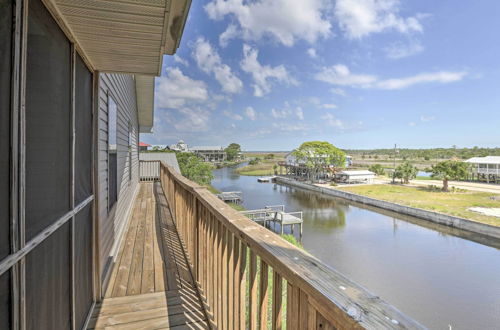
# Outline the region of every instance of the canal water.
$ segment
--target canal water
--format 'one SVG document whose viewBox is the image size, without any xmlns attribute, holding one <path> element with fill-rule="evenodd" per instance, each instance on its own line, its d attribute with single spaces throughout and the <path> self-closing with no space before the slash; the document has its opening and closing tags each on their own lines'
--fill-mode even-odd
<svg viewBox="0 0 500 330">
<path fill-rule="evenodd" d="M 269 205 L 284 204 L 287 211 L 304 211 L 303 244 L 306 250 L 327 264 L 429 328 L 434 329 L 491 329 L 500 329 L 500 242 L 491 242 L 479 236 L 442 226 L 434 225 L 419 219 L 319 194 L 272 183 L 258 183 L 256 177 L 238 175 L 232 167 L 214 170 L 213 186 L 222 191 L 243 191 L 244 205 L 247 209 L 257 209 Z"/>
</svg>

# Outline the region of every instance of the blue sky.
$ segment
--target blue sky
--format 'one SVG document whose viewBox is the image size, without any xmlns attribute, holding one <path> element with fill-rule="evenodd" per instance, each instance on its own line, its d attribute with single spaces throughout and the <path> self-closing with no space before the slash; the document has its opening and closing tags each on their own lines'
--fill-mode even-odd
<svg viewBox="0 0 500 330">
<path fill-rule="evenodd" d="M 244 150 L 291 150 L 307 140 L 326 140 L 341 148 L 386 148 L 395 144 L 409 148 L 446 147 L 499 146 L 500 134 L 500 19 L 500 1 L 405 0 L 261 0 L 257 1 L 229 0 L 193 1 L 180 47 L 175 56 L 165 56 L 162 74 L 156 81 L 154 134 L 142 134 L 141 141 L 164 145 L 183 139 L 190 145 L 227 145 L 232 142 L 240 143 Z"/>
</svg>

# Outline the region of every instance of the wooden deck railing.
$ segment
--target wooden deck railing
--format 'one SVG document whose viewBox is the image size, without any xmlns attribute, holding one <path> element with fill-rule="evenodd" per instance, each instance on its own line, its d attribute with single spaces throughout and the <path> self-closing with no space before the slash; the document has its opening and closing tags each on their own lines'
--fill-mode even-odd
<svg viewBox="0 0 500 330">
<path fill-rule="evenodd" d="M 178 231 L 189 259 L 193 274 L 205 298 L 214 327 L 221 329 L 279 329 L 283 328 L 290 329 L 422 329 L 420 325 L 380 299 L 302 250 L 287 242 L 277 235 L 252 221 L 228 206 L 205 188 L 188 180 L 163 163 L 160 168 L 160 180 L 173 214 Z"/>
<path fill-rule="evenodd" d="M 139 163 L 139 177 L 140 181 L 158 181 L 160 178 L 160 161 L 158 160 L 141 160 Z"/>
</svg>

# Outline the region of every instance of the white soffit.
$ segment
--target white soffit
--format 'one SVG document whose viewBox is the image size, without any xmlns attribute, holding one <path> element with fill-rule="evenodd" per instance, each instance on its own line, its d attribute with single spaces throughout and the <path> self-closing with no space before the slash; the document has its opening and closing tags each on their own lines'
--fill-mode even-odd
<svg viewBox="0 0 500 330">
<path fill-rule="evenodd" d="M 135 81 L 136 89 L 138 114 L 139 126 L 139 133 L 151 133 L 154 121 L 154 98 L 155 78 L 151 76 L 147 76 L 135 75 Z"/>
<path fill-rule="evenodd" d="M 59 15 L 72 34 L 75 40 L 95 70 L 107 72 L 115 72 L 151 75 L 160 75 L 161 69 L 163 54 L 174 54 L 180 42 L 191 0 L 48 0 L 53 3 Z"/>
</svg>

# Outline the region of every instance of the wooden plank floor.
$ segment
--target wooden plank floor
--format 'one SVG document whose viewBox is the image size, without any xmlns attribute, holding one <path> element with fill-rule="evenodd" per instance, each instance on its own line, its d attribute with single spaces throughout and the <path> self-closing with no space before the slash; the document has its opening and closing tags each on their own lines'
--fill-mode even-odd
<svg viewBox="0 0 500 330">
<path fill-rule="evenodd" d="M 88 328 L 93 329 L 209 329 L 205 312 L 193 279 L 167 203 L 159 183 L 141 182 L 139 193 L 133 205 L 132 219 L 130 219 L 124 242 L 117 258 L 104 300 L 96 306 Z"/>
</svg>

